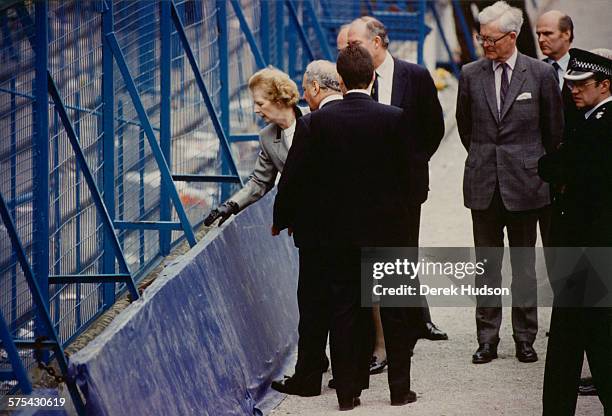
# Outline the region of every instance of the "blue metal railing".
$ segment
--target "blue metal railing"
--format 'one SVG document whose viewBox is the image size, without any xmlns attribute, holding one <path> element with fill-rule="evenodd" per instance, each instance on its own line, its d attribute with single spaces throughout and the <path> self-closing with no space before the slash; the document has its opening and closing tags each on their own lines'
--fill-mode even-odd
<svg viewBox="0 0 612 416">
<path fill-rule="evenodd" d="M 240 185 L 252 168 L 257 152 L 256 134 L 262 124 L 253 115 L 247 83 L 250 74 L 271 63 L 298 79 L 310 59 L 332 59 L 335 37 L 319 17 L 326 11 L 336 17 L 334 2 L 321 0 L 162 0 L 107 0 L 77 1 L 44 0 L 33 2 L 12 1 L 0 9 L 0 193 L 5 199 L 18 243 L 0 239 L 0 313 L 17 346 L 32 346 L 34 337 L 49 335 L 27 277 L 29 265 L 61 348 L 71 341 L 114 302 L 119 293 L 129 289 L 133 300 L 139 296 L 134 283 L 184 238 L 193 245 L 195 241 L 193 227 L 200 224 L 206 213 Z M 362 6 L 352 6 L 343 24 L 358 16 L 365 3 L 351 2 Z M 26 368 L 35 364 L 31 354 L 18 353 Z M 15 388 L 0 379 L 0 396 Z M 14 246 L 23 251 L 18 259 Z"/>
</svg>

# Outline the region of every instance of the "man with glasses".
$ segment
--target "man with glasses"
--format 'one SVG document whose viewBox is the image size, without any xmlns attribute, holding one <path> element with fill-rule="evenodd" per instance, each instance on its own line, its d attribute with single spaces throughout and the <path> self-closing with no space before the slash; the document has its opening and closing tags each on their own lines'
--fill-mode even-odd
<svg viewBox="0 0 612 416">
<path fill-rule="evenodd" d="M 548 182 L 562 185 L 564 190 L 558 209 L 562 214 L 554 216 L 552 226 L 557 237 L 556 246 L 575 247 L 586 254 L 600 252 L 604 246 L 607 254 L 612 246 L 612 165 L 609 158 L 612 151 L 612 49 L 597 49 L 590 52 L 571 48 L 569 68 L 564 77 L 577 107 L 583 111 L 581 120 L 577 121 L 573 134 L 557 151 L 542 158 L 539 163 L 539 174 Z M 602 288 L 601 279 L 610 279 L 609 264 L 602 263 L 601 255 L 588 257 L 589 263 L 582 260 L 574 267 L 555 266 L 554 286 L 555 298 L 548 345 L 544 381 L 543 416 L 569 416 L 575 413 L 578 389 L 585 351 L 596 391 L 604 408 L 605 416 L 612 415 L 612 309 L 607 302 L 593 302 L 588 294 L 606 295 L 606 283 Z M 567 256 L 556 255 L 558 260 L 563 261 Z"/>
<path fill-rule="evenodd" d="M 486 273 L 476 280 L 477 286 L 500 287 L 505 227 L 511 249 L 512 279 L 512 323 L 517 359 L 522 362 L 534 362 L 539 359 L 533 345 L 538 327 L 536 302 L 537 298 L 537 286 L 535 269 L 535 248 L 539 210 L 550 203 L 549 187 L 537 175 L 537 161 L 542 155 L 555 149 L 561 139 L 563 128 L 563 106 L 556 76 L 552 66 L 521 54 L 516 47 L 516 40 L 523 22 L 522 11 L 500 1 L 479 13 L 480 28 L 479 41 L 483 46 L 485 57 L 463 67 L 459 87 L 456 116 L 461 140 L 468 153 L 465 167 L 463 188 L 465 205 L 472 213 L 474 242 L 478 261 L 487 260 Z M 502 314 L 500 296 L 477 296 L 476 316 L 478 348 L 472 358 L 474 364 L 487 363 L 496 358 Z"/>
</svg>

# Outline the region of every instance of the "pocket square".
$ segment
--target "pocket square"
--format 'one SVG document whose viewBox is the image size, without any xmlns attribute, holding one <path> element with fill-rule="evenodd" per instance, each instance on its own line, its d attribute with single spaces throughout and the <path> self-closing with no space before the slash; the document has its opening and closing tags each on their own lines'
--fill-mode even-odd
<svg viewBox="0 0 612 416">
<path fill-rule="evenodd" d="M 532 97 L 531 93 L 529 92 L 523 92 L 525 93 L 521 93 L 516 99 L 516 101 L 523 100 L 531 99 Z"/>
</svg>

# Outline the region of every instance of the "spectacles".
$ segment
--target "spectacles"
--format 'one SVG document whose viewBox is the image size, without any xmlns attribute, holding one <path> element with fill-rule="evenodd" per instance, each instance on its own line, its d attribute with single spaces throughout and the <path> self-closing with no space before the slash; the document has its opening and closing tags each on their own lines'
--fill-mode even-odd
<svg viewBox="0 0 612 416">
<path fill-rule="evenodd" d="M 477 41 L 480 45 L 484 45 L 486 43 L 495 46 L 495 44 L 513 32 L 508 32 L 496 39 L 494 39 L 490 37 L 484 37 L 480 34 L 476 35 L 476 39 Z"/>
<path fill-rule="evenodd" d="M 566 83 L 569 89 L 572 90 L 575 88 L 579 91 L 584 91 L 586 87 L 598 83 L 597 81 L 593 81 L 585 83 L 578 83 L 570 81 L 566 81 Z"/>
</svg>

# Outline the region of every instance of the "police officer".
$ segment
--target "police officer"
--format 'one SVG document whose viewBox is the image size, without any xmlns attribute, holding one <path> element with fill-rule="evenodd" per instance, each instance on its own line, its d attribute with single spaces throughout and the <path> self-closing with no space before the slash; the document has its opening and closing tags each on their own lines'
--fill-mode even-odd
<svg viewBox="0 0 612 416">
<path fill-rule="evenodd" d="M 593 247 L 612 247 L 612 112 L 612 50 L 598 49 L 591 51 L 571 49 L 569 68 L 564 77 L 571 90 L 573 99 L 582 116 L 577 122 L 562 146 L 555 152 L 542 157 L 539 164 L 539 174 L 546 181 L 557 185 L 563 190 L 559 204 L 554 208 L 560 211 L 553 218 L 551 244 L 558 247 L 573 247 L 573 253 L 598 253 Z M 591 293 L 594 285 L 601 284 L 601 278 L 611 279 L 610 261 L 603 271 L 585 256 L 576 255 L 577 263 L 568 268 L 560 264 L 568 258 L 557 253 L 553 285 L 555 296 L 544 378 L 543 416 L 569 416 L 575 413 L 578 386 L 585 350 L 596 388 L 606 416 L 612 416 L 612 308 L 595 306 L 586 294 Z"/>
</svg>

